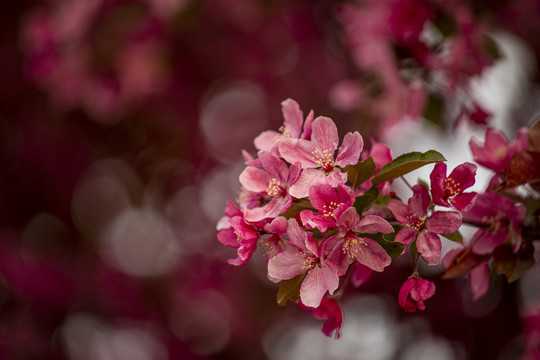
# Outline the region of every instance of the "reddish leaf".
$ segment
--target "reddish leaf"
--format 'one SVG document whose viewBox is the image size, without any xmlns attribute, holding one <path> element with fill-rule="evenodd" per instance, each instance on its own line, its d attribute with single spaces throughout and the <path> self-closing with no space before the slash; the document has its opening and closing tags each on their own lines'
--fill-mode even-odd
<svg viewBox="0 0 540 360">
<path fill-rule="evenodd" d="M 510 283 L 518 279 L 528 270 L 534 265 L 534 247 L 528 243 L 524 243 L 517 253 L 514 254 L 511 245 L 503 245 L 496 248 L 493 254 L 493 261 L 494 269 L 500 274 L 504 274 Z"/>
<path fill-rule="evenodd" d="M 529 183 L 535 183 L 540 181 L 540 152 L 526 151 L 514 153 L 511 159 L 508 172 L 508 187 L 514 187 Z"/>
<path fill-rule="evenodd" d="M 474 268 L 483 262 L 487 261 L 490 256 L 488 255 L 479 255 L 474 253 L 468 249 L 464 249 L 455 256 L 451 263 L 448 267 L 445 273 L 442 277 L 444 279 L 451 279 L 459 277 L 466 274 Z"/>
</svg>

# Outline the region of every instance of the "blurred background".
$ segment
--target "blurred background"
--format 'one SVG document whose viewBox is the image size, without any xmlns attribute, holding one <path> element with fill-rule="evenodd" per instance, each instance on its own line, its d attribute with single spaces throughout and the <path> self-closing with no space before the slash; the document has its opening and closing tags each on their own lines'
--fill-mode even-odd
<svg viewBox="0 0 540 360">
<path fill-rule="evenodd" d="M 356 1 L 366 13 L 343 11 L 344 1 L 330 0 L 19 0 L 0 3 L 0 359 L 146 360 L 187 359 L 513 359 L 538 346 L 539 332 L 535 313 L 521 313 L 522 304 L 537 305 L 540 291 L 537 270 L 519 285 L 494 276 L 490 294 L 473 304 L 465 279 L 436 282 L 437 293 L 423 313 L 407 314 L 397 307 L 397 290 L 410 273 L 409 261 L 399 258 L 385 274 L 377 274 L 359 289 L 352 289 L 344 298 L 345 323 L 341 340 L 328 339 L 320 332 L 321 322 L 291 305 L 283 309 L 275 303 L 277 286 L 266 279 L 265 258 L 257 252 L 249 264 L 238 269 L 226 263 L 235 253 L 217 242 L 215 228 L 227 201 L 236 198 L 239 187 L 238 176 L 243 167 L 242 148 L 255 155 L 252 139 L 265 129 L 276 129 L 282 124 L 280 101 L 293 97 L 306 114 L 311 109 L 336 121 L 341 135 L 358 129 L 368 145 L 371 138 L 393 144 L 394 156 L 414 146 L 417 151 L 447 142 L 440 151 L 446 156 L 458 139 L 464 147 L 469 140 L 444 119 L 475 107 L 462 101 L 472 92 L 495 124 L 512 134 L 517 126 L 529 123 L 538 109 L 538 75 L 535 71 L 540 48 L 540 5 L 536 0 L 456 2 L 456 13 L 447 8 L 431 12 L 439 1 Z M 497 54 L 475 51 L 474 46 L 465 47 L 462 57 L 470 67 L 452 69 L 456 84 L 409 81 L 410 73 L 397 77 L 397 66 L 378 69 L 379 60 L 415 58 L 408 41 L 383 43 L 394 35 L 392 24 L 421 25 L 416 34 L 432 39 L 447 36 L 442 25 L 434 33 L 425 23 L 441 24 L 452 18 L 460 36 L 489 33 Z M 406 128 L 417 137 L 407 137 L 398 125 L 407 117 Z M 464 132 L 476 131 L 479 121 L 467 121 Z M 464 161 L 463 149 L 448 160 Z M 439 95 L 447 86 L 452 88 L 444 102 Z M 450 71 L 425 62 L 425 69 Z M 427 273 L 436 277 L 440 268 Z"/>
</svg>

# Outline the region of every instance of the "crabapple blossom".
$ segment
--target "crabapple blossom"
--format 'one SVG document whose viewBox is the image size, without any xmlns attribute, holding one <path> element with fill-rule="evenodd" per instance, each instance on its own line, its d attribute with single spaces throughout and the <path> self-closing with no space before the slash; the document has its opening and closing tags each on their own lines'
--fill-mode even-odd
<svg viewBox="0 0 540 360">
<path fill-rule="evenodd" d="M 319 183 L 335 186 L 344 184 L 347 180 L 347 174 L 340 171 L 339 167 L 356 164 L 363 148 L 363 140 L 359 132 L 347 133 L 344 138 L 342 144 L 338 149 L 339 140 L 337 128 L 333 120 L 327 117 L 318 116 L 313 122 L 312 131 L 310 140 L 300 139 L 284 139 L 279 144 L 279 152 L 286 161 L 292 164 L 297 162 L 301 164 L 303 171 L 297 182 L 290 187 L 290 194 L 297 198 L 303 198 L 309 195 L 310 187 Z M 339 150 L 336 157 L 335 150 Z"/>
<path fill-rule="evenodd" d="M 515 140 L 511 142 L 509 142 L 505 135 L 500 131 L 492 128 L 488 128 L 485 137 L 484 145 L 481 145 L 476 138 L 472 138 L 469 143 L 474 161 L 483 166 L 497 173 L 506 172 L 508 169 L 511 157 L 517 152 L 526 150 L 528 144 L 526 129 L 521 129 L 517 132 Z"/>
<path fill-rule="evenodd" d="M 264 131 L 254 139 L 254 144 L 256 149 L 278 154 L 277 147 L 280 141 L 287 138 L 296 139 L 308 139 L 311 134 L 311 128 L 314 117 L 313 111 L 310 111 L 305 120 L 303 118 L 303 114 L 297 102 L 291 99 L 286 99 L 281 104 L 284 121 L 278 132 L 271 130 Z"/>
<path fill-rule="evenodd" d="M 437 163 L 430 175 L 431 185 L 431 193 L 434 204 L 447 207 L 454 206 L 457 210 L 468 211 L 473 206 L 477 196 L 476 192 L 463 193 L 463 191 L 471 186 L 475 184 L 475 177 L 477 166 L 467 162 L 458 166 L 446 177 L 446 170 L 447 168 L 445 163 Z"/>
<path fill-rule="evenodd" d="M 373 234 L 380 233 L 387 234 L 395 231 L 387 221 L 380 217 L 375 215 L 366 215 L 361 219 L 354 207 L 348 207 L 339 217 L 339 234 L 327 241 L 333 244 L 333 249 L 330 258 L 337 264 L 340 269 L 339 275 L 343 275 L 346 272 L 350 264 L 355 260 L 361 264 L 375 271 L 382 272 L 391 262 L 391 258 L 387 253 L 375 240 L 365 237 L 358 236 L 358 233 L 364 233 Z"/>
<path fill-rule="evenodd" d="M 521 244 L 521 233 L 520 224 L 524 221 L 525 209 L 523 206 L 518 206 L 511 200 L 495 193 L 488 191 L 478 196 L 475 204 L 470 211 L 463 213 L 463 220 L 478 225 L 478 228 L 471 238 L 471 245 L 474 252 L 482 255 L 492 253 L 496 247 L 508 241 L 510 242 L 516 253 Z"/>
<path fill-rule="evenodd" d="M 261 152 L 259 156 L 262 168 L 251 166 L 246 167 L 239 177 L 242 186 L 249 191 L 261 194 L 271 200 L 263 206 L 259 207 L 248 208 L 244 210 L 245 219 L 250 222 L 255 222 L 269 218 L 273 218 L 286 211 L 291 207 L 292 202 L 292 198 L 289 192 L 290 186 L 296 182 L 300 175 L 301 171 L 299 164 L 294 164 L 289 167 L 281 160 L 271 153 Z"/>
<path fill-rule="evenodd" d="M 279 253 L 268 261 L 268 274 L 270 279 L 278 281 L 291 279 L 301 274 L 305 274 L 300 290 L 300 299 L 303 304 L 310 307 L 317 308 L 320 304 L 323 296 L 328 292 L 331 296 L 338 287 L 339 282 L 338 271 L 337 267 L 332 260 L 328 259 L 315 239 L 313 239 L 312 234 L 302 229 L 295 219 L 288 219 L 287 233 L 293 249 L 289 249 Z"/>
<path fill-rule="evenodd" d="M 388 209 L 399 222 L 405 226 L 396 234 L 395 241 L 401 242 L 407 245 L 416 238 L 416 245 L 419 252 L 429 265 L 436 265 L 440 262 L 441 254 L 441 242 L 438 234 L 450 234 L 457 230 L 461 225 L 461 218 L 458 212 L 444 212 L 436 211 L 427 218 L 427 213 L 430 201 L 429 193 L 423 185 L 415 185 L 413 188 L 414 195 L 409 199 L 407 205 L 400 201 L 396 200 L 392 200 L 387 204 Z"/>
<path fill-rule="evenodd" d="M 309 194 L 309 200 L 311 204 L 318 212 L 316 213 L 310 210 L 304 210 L 300 212 L 300 218 L 303 224 L 308 228 L 317 229 L 324 233 L 329 228 L 339 226 L 339 217 L 346 209 L 353 205 L 355 198 L 354 194 L 351 189 L 346 186 L 339 185 L 335 187 L 325 184 L 318 184 L 311 187 Z"/>
<path fill-rule="evenodd" d="M 233 265 L 239 266 L 244 264 L 249 260 L 256 249 L 256 244 L 260 234 L 258 230 L 254 225 L 248 224 L 245 220 L 244 215 L 232 201 L 228 201 L 227 206 L 225 210 L 226 216 L 219 221 L 218 224 L 217 230 L 220 230 L 217 235 L 218 239 L 222 244 L 236 248 L 239 256 L 235 259 L 230 259 L 228 262 Z"/>
<path fill-rule="evenodd" d="M 435 286 L 433 282 L 417 276 L 411 276 L 402 286 L 399 291 L 398 302 L 402 308 L 409 312 L 414 312 L 417 310 L 425 310 L 425 306 L 424 301 L 433 296 L 435 292 Z"/>
</svg>

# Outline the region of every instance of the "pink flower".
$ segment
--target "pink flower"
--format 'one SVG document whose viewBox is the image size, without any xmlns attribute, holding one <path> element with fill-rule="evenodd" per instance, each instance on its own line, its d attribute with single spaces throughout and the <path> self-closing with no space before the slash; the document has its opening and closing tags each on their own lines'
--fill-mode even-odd
<svg viewBox="0 0 540 360">
<path fill-rule="evenodd" d="M 263 168 L 251 166 L 246 167 L 239 177 L 241 185 L 249 191 L 261 194 L 270 199 L 268 203 L 262 207 L 246 208 L 244 211 L 246 220 L 250 222 L 256 222 L 268 218 L 273 218 L 286 211 L 292 206 L 292 198 L 289 192 L 290 186 L 296 182 L 300 175 L 301 170 L 299 164 L 294 164 L 289 168 L 286 163 L 279 159 L 271 153 L 262 152 L 258 155 Z"/>
<path fill-rule="evenodd" d="M 527 138 L 527 129 L 520 129 L 516 135 L 514 142 L 509 142 L 503 133 L 493 128 L 488 128 L 486 132 L 484 144 L 482 147 L 473 136 L 469 143 L 474 160 L 479 164 L 498 173 L 507 171 L 509 166 L 510 160 L 513 154 L 517 152 L 526 150 L 528 141 Z"/>
<path fill-rule="evenodd" d="M 343 167 L 357 163 L 361 152 L 363 148 L 363 141 L 361 136 L 358 132 L 350 133 L 350 132 L 345 135 L 342 145 L 338 148 L 339 139 L 336 125 L 330 118 L 324 117 L 319 117 L 314 120 L 312 129 L 311 140 L 297 139 L 284 139 L 279 144 L 279 151 L 283 158 L 291 164 L 299 162 L 304 170 L 296 183 L 291 187 L 290 191 L 291 195 L 297 198 L 303 198 L 309 196 L 309 189 L 315 184 L 321 183 L 336 186 L 339 184 L 344 184 L 347 180 L 347 174 L 340 171 L 336 166 Z M 338 152 L 335 158 L 336 148 Z"/>
<path fill-rule="evenodd" d="M 336 299 L 325 296 L 322 300 L 319 306 L 315 309 L 311 309 L 312 315 L 317 319 L 323 319 L 327 320 L 323 323 L 322 331 L 326 336 L 330 337 L 334 330 L 336 331 L 335 335 L 336 339 L 339 339 L 341 335 L 341 330 L 343 319 L 343 313 L 339 303 Z"/>
<path fill-rule="evenodd" d="M 287 232 L 290 243 L 294 249 L 286 250 L 278 254 L 269 260 L 268 265 L 268 275 L 270 279 L 278 281 L 290 279 L 302 274 L 306 274 L 300 289 L 300 299 L 303 304 L 310 307 L 316 308 L 321 304 L 321 300 L 327 292 L 332 295 L 339 285 L 339 278 L 337 272 L 337 266 L 329 259 L 325 257 L 319 247 L 317 241 L 312 238 L 312 233 L 308 232 L 301 228 L 295 219 L 289 219 L 288 222 Z"/>
<path fill-rule="evenodd" d="M 491 254 L 496 247 L 503 244 L 505 241 L 510 240 L 516 252 L 519 248 L 521 243 L 521 234 L 520 225 L 523 221 L 525 214 L 525 210 L 524 206 L 517 206 L 513 201 L 492 192 L 487 192 L 478 196 L 475 204 L 469 212 L 463 213 L 463 219 L 468 222 L 478 224 L 478 228 L 471 240 L 471 245 L 474 252 L 481 255 Z"/>
<path fill-rule="evenodd" d="M 317 214 L 309 210 L 304 210 L 300 212 L 300 218 L 303 224 L 308 228 L 313 228 L 324 232 L 329 228 L 339 226 L 338 220 L 343 211 L 352 206 L 355 200 L 354 193 L 348 187 L 340 185 L 336 187 L 324 184 L 313 185 L 309 192 L 309 200 L 312 206 L 318 210 Z"/>
<path fill-rule="evenodd" d="M 237 248 L 238 257 L 235 259 L 230 259 L 227 263 L 237 266 L 245 264 L 249 260 L 256 249 L 256 244 L 260 234 L 258 230 L 255 226 L 245 222 L 243 214 L 233 202 L 228 201 L 225 211 L 226 216 L 219 221 L 217 226 L 217 230 L 220 230 L 217 235 L 219 241 L 224 245 Z"/>
<path fill-rule="evenodd" d="M 461 218 L 458 212 L 443 212 L 437 211 L 427 218 L 427 212 L 430 201 L 429 193 L 425 187 L 421 185 L 414 185 L 413 190 L 414 194 L 408 201 L 407 205 L 400 201 L 396 200 L 391 200 L 387 206 L 393 215 L 401 224 L 406 225 L 396 234 L 395 241 L 401 242 L 407 245 L 417 236 L 416 244 L 419 252 L 429 265 L 436 265 L 440 262 L 441 254 L 441 242 L 438 234 L 449 234 L 457 230 L 461 225 Z"/>
<path fill-rule="evenodd" d="M 283 238 L 287 231 L 287 219 L 282 216 L 278 216 L 265 226 L 263 230 L 267 233 L 259 239 L 259 245 L 262 249 L 266 251 L 266 255 L 270 258 L 276 255 L 284 250 L 283 242 Z"/>
<path fill-rule="evenodd" d="M 311 128 L 314 117 L 313 111 L 310 111 L 304 122 L 303 118 L 303 114 L 297 102 L 291 99 L 286 99 L 281 104 L 284 121 L 278 132 L 271 130 L 265 131 L 255 138 L 254 143 L 256 149 L 277 154 L 277 145 L 284 139 L 290 138 L 295 139 L 308 139 L 311 134 Z"/>
<path fill-rule="evenodd" d="M 339 225 L 340 231 L 338 235 L 331 238 L 327 241 L 333 244 L 330 257 L 338 266 L 340 270 L 339 275 L 344 275 L 351 263 L 355 260 L 369 268 L 375 271 L 382 272 L 391 262 L 391 258 L 387 253 L 375 240 L 365 237 L 359 237 L 358 233 L 376 234 L 379 233 L 388 234 L 394 231 L 392 227 L 387 221 L 380 217 L 375 215 L 370 215 L 364 216 L 361 220 L 354 207 L 349 207 L 339 216 Z"/>
<path fill-rule="evenodd" d="M 424 300 L 425 301 L 435 294 L 435 286 L 433 282 L 416 276 L 412 276 L 403 284 L 399 291 L 398 302 L 402 308 L 409 312 L 414 312 L 418 309 L 421 310 L 425 310 Z"/>
<path fill-rule="evenodd" d="M 434 203 L 438 205 L 447 207 L 454 206 L 457 210 L 466 211 L 470 210 L 474 204 L 477 196 L 476 192 L 463 193 L 463 191 L 471 186 L 475 183 L 475 177 L 477 166 L 467 162 L 458 166 L 452 171 L 448 177 L 446 175 L 447 168 L 445 163 L 437 163 L 434 168 L 430 176 L 431 182 L 431 193 Z"/>
</svg>

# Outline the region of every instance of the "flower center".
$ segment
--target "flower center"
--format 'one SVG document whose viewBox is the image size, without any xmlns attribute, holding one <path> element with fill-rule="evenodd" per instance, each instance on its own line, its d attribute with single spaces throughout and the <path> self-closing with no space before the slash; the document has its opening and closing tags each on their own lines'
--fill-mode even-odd
<svg viewBox="0 0 540 360">
<path fill-rule="evenodd" d="M 411 215 L 407 215 L 406 220 L 407 218 L 407 226 L 417 231 L 418 231 L 422 230 L 425 226 L 425 224 L 424 220 L 419 217 L 415 214 L 409 214 Z"/>
<path fill-rule="evenodd" d="M 274 197 L 280 196 L 284 195 L 285 189 L 281 186 L 281 182 L 275 178 L 272 178 L 270 182 L 266 191 L 269 196 Z"/>
<path fill-rule="evenodd" d="M 482 223 L 484 223 L 488 225 L 490 229 L 494 232 L 496 232 L 502 227 L 508 225 L 503 223 L 503 221 L 505 217 L 505 213 L 499 212 L 494 216 L 490 216 L 492 217 L 487 216 L 483 216 L 482 221 Z"/>
<path fill-rule="evenodd" d="M 306 252 L 300 252 L 302 253 L 297 253 L 297 256 L 302 264 L 302 269 L 305 270 L 310 270 L 315 266 L 318 261 L 318 258 L 313 255 Z"/>
<path fill-rule="evenodd" d="M 344 239 L 343 252 L 345 254 L 351 258 L 355 259 L 361 250 L 362 252 L 362 245 L 367 246 L 363 239 L 357 237 L 351 233 L 347 233 L 347 234 Z"/>
<path fill-rule="evenodd" d="M 330 217 L 332 217 L 337 209 L 342 205 L 335 202 L 333 202 L 333 201 L 328 204 L 323 205 L 322 210 L 322 212 L 323 216 Z"/>
<path fill-rule="evenodd" d="M 278 138 L 283 139 L 290 138 L 291 136 L 290 130 L 286 126 L 282 125 L 278 130 L 283 134 Z"/>
<path fill-rule="evenodd" d="M 329 149 L 327 149 L 321 152 L 318 150 L 314 150 L 312 153 L 313 159 L 316 164 L 322 168 L 327 172 L 329 172 L 333 170 L 334 164 L 333 151 Z"/>
<path fill-rule="evenodd" d="M 453 196 L 461 192 L 460 185 L 460 184 L 455 181 L 456 180 L 450 178 L 446 178 L 444 181 L 444 188 L 447 195 L 448 196 Z"/>
</svg>

